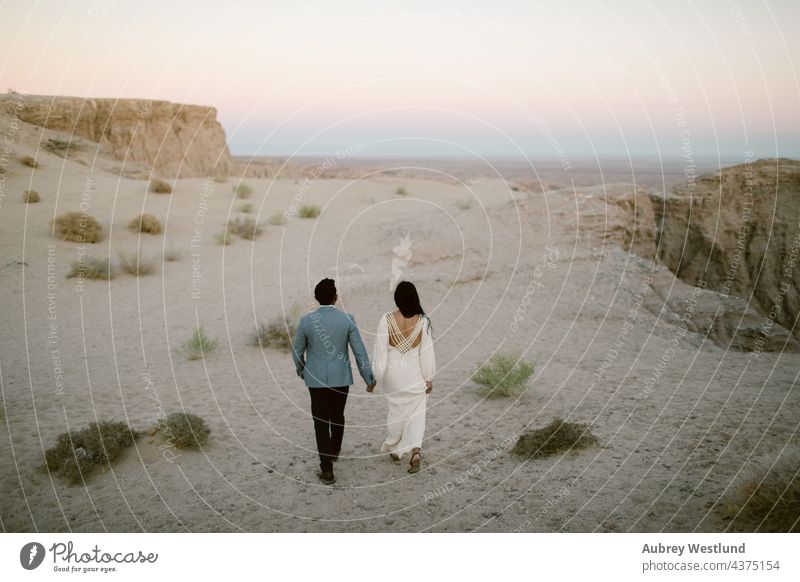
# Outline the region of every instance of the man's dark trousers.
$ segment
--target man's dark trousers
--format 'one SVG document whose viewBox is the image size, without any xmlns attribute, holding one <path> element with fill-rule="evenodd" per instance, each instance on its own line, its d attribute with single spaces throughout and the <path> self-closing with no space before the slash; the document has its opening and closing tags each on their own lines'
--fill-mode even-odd
<svg viewBox="0 0 800 582">
<path fill-rule="evenodd" d="M 350 386 L 342 387 L 308 387 L 311 398 L 311 412 L 313 417 L 315 433 L 320 462 L 320 466 L 323 471 L 332 471 L 333 456 L 337 456 L 341 448 L 345 423 L 344 410 Z"/>
</svg>

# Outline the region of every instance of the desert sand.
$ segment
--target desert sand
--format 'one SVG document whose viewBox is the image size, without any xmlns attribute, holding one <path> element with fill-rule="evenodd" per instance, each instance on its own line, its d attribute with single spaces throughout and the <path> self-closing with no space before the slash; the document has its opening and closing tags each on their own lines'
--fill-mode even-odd
<svg viewBox="0 0 800 582">
<path fill-rule="evenodd" d="M 665 309 L 671 286 L 685 285 L 662 264 L 631 252 L 624 200 L 644 202 L 664 175 L 635 187 L 625 168 L 603 181 L 574 184 L 556 167 L 540 189 L 477 162 L 473 172 L 443 176 L 441 169 L 389 160 L 367 163 L 333 158 L 332 165 L 348 175 L 313 177 L 321 160 L 245 174 L 253 196 L 243 201 L 232 193 L 240 178 L 185 177 L 176 181 L 171 196 L 148 192 L 148 170 L 120 172 L 119 158 L 90 146 L 67 159 L 37 147 L 41 142 L 70 135 L 14 120 L 7 110 L 1 119 L 4 130 L 18 122 L 0 199 L 0 326 L 0 375 L 3 409 L 0 437 L 0 522 L 4 531 L 507 531 L 724 531 L 729 525 L 717 509 L 751 467 L 797 448 L 799 354 L 786 351 L 753 353 L 725 348 L 701 332 L 683 329 Z M 336 488 L 319 483 L 308 395 L 286 352 L 251 345 L 255 323 L 314 306 L 311 291 L 321 277 L 335 277 L 341 295 L 339 307 L 354 314 L 370 351 L 379 316 L 392 308 L 392 268 L 417 285 L 435 330 L 438 370 L 429 404 L 423 471 L 411 476 L 379 453 L 385 412 L 379 388 L 370 396 L 358 380 L 351 390 L 342 458 L 336 465 Z M 165 413 L 183 410 L 202 416 L 213 430 L 204 450 L 164 455 L 158 437 L 142 437 L 110 471 L 93 473 L 84 486 L 71 486 L 39 469 L 43 453 L 62 432 L 99 420 L 122 420 L 143 431 Z M 546 425 L 555 417 L 588 424 L 601 445 L 544 459 L 526 460 L 509 453 L 521 431 Z M 472 371 L 492 354 L 516 352 L 537 363 L 529 388 L 518 398 L 485 400 L 470 379 Z M 112 281 L 80 281 L 64 277 L 80 253 L 113 259 L 126 250 L 155 261 L 155 273 L 140 277 L 119 273 Z M 66 211 L 83 211 L 102 222 L 106 238 L 93 245 L 53 239 L 48 221 Z M 264 224 L 261 236 L 223 246 L 214 239 L 245 202 L 253 205 L 252 217 Z M 199 323 L 220 345 L 204 359 L 190 361 L 179 349 Z M 159 236 L 130 232 L 127 222 L 143 212 L 157 216 L 165 228 Z M 320 206 L 318 219 L 301 219 L 292 212 L 300 203 Z M 40 203 L 22 203 L 23 190 L 39 191 Z M 290 215 L 283 226 L 268 223 L 274 213 Z M 18 160 L 34 154 L 40 166 L 34 170 Z M 164 261 L 167 249 L 181 252 L 178 261 Z M 678 183 L 679 169 L 667 179 Z"/>
</svg>

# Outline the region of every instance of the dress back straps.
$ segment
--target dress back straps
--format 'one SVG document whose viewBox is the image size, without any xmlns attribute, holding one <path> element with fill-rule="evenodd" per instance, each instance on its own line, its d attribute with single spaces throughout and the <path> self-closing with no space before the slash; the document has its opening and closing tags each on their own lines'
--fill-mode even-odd
<svg viewBox="0 0 800 582">
<path fill-rule="evenodd" d="M 390 344 L 404 354 L 410 351 L 415 345 L 423 329 L 423 318 L 419 316 L 417 323 L 407 338 L 400 329 L 394 317 L 391 313 L 387 313 L 386 316 L 388 320 L 390 334 Z M 392 337 L 396 341 L 395 345 L 391 343 Z"/>
</svg>

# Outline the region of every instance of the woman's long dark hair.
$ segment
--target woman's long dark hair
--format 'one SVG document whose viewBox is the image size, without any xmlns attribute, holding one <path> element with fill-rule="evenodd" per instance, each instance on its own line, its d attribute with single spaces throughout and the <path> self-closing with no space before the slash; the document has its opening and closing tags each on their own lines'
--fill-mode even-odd
<svg viewBox="0 0 800 582">
<path fill-rule="evenodd" d="M 406 281 L 401 281 L 397 286 L 395 290 L 394 297 L 395 302 L 401 313 L 406 318 L 410 318 L 416 315 L 425 315 L 424 311 L 421 305 L 418 293 L 413 283 Z"/>
</svg>

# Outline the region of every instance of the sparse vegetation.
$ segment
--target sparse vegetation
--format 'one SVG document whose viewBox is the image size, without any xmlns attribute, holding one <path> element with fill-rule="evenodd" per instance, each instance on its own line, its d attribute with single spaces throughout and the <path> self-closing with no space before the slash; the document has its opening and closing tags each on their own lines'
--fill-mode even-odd
<svg viewBox="0 0 800 582">
<path fill-rule="evenodd" d="M 560 418 L 556 418 L 547 426 L 543 428 L 524 432 L 519 438 L 512 450 L 513 453 L 532 458 L 540 458 L 568 451 L 577 451 L 598 444 L 597 438 L 591 433 L 586 425 L 566 422 Z"/>
<path fill-rule="evenodd" d="M 301 218 L 308 219 L 315 218 L 319 216 L 321 212 L 320 208 L 318 206 L 310 205 L 304 205 L 299 208 L 298 212 L 298 216 Z"/>
<path fill-rule="evenodd" d="M 275 212 L 268 218 L 268 223 L 272 225 L 282 225 L 286 223 L 286 219 L 284 213 L 279 212 Z"/>
<path fill-rule="evenodd" d="M 262 233 L 262 227 L 253 219 L 249 217 L 246 218 L 239 217 L 229 220 L 226 231 L 232 235 L 237 235 L 241 238 L 247 240 L 254 240 Z"/>
<path fill-rule="evenodd" d="M 134 276 L 144 276 L 154 273 L 156 268 L 153 260 L 142 257 L 139 253 L 133 252 L 123 252 L 118 255 L 120 267 L 124 272 Z"/>
<path fill-rule="evenodd" d="M 216 175 L 213 177 L 213 181 L 217 183 L 226 183 L 228 179 L 228 177 L 224 175 Z"/>
<path fill-rule="evenodd" d="M 482 386 L 481 394 L 489 398 L 498 398 L 518 395 L 523 392 L 529 377 L 533 374 L 535 367 L 532 363 L 525 362 L 516 354 L 507 355 L 496 354 L 491 357 L 489 361 L 480 366 L 472 375 L 472 381 Z"/>
<path fill-rule="evenodd" d="M 759 463 L 744 472 L 743 476 L 735 485 L 732 491 L 723 500 L 719 510 L 723 518 L 731 521 L 730 528 L 735 531 L 745 532 L 800 533 L 800 460 L 796 452 L 790 452 L 773 464 L 767 461 Z"/>
<path fill-rule="evenodd" d="M 161 179 L 153 178 L 150 182 L 149 187 L 150 191 L 154 193 L 161 194 L 171 194 L 173 191 L 173 187 L 170 183 L 166 181 Z"/>
<path fill-rule="evenodd" d="M 69 212 L 58 216 L 51 223 L 53 230 L 54 236 L 61 239 L 74 242 L 82 242 L 95 243 L 103 239 L 102 227 L 98 221 L 91 216 L 78 212 Z"/>
<path fill-rule="evenodd" d="M 395 193 L 396 195 L 400 196 L 404 196 L 408 195 L 408 192 L 405 187 L 401 186 L 400 186 L 396 188 Z"/>
<path fill-rule="evenodd" d="M 38 203 L 40 200 L 40 196 L 38 192 L 33 190 L 25 190 L 23 194 L 23 203 Z"/>
<path fill-rule="evenodd" d="M 233 187 L 233 191 L 237 198 L 246 199 L 250 197 L 253 193 L 253 189 L 250 185 L 246 183 L 240 182 Z"/>
<path fill-rule="evenodd" d="M 162 226 L 158 218 L 151 214 L 143 214 L 131 220 L 128 224 L 128 228 L 133 231 L 156 235 L 162 233 Z"/>
<path fill-rule="evenodd" d="M 57 139 L 49 138 L 47 143 L 44 147 L 45 150 L 65 158 L 69 155 L 77 152 L 82 149 L 82 145 L 72 141 L 61 140 Z"/>
<path fill-rule="evenodd" d="M 232 244 L 234 238 L 234 234 L 230 232 L 227 228 L 223 233 L 216 234 L 214 238 L 217 243 L 223 246 L 227 246 Z"/>
<path fill-rule="evenodd" d="M 29 156 L 23 156 L 19 158 L 20 163 L 27 167 L 34 168 L 38 168 L 39 164 L 33 157 Z"/>
<path fill-rule="evenodd" d="M 253 212 L 254 206 L 252 203 L 244 203 L 239 206 L 239 212 L 246 214 L 249 214 Z"/>
<path fill-rule="evenodd" d="M 180 449 L 200 449 L 207 443 L 211 432 L 204 420 L 198 416 L 187 412 L 178 412 L 169 414 L 166 418 L 159 426 L 165 439 L 174 446 Z"/>
<path fill-rule="evenodd" d="M 90 423 L 87 428 L 58 435 L 55 446 L 46 451 L 44 457 L 44 469 L 67 480 L 71 484 L 80 484 L 97 466 L 108 467 L 120 457 L 143 433 L 136 431 L 122 422 L 103 421 Z"/>
<path fill-rule="evenodd" d="M 65 278 L 80 278 L 88 280 L 110 280 L 114 278 L 115 274 L 113 267 L 108 259 L 102 259 L 89 256 L 82 257 L 84 258 L 74 260 L 70 265 L 70 270 Z"/>
<path fill-rule="evenodd" d="M 208 354 L 216 350 L 217 346 L 217 341 L 207 336 L 202 326 L 199 326 L 189 340 L 184 343 L 182 347 L 190 360 L 194 360 L 203 358 Z"/>
<path fill-rule="evenodd" d="M 288 353 L 291 350 L 296 332 L 300 314 L 300 308 L 296 303 L 285 317 L 279 317 L 266 324 L 262 323 L 258 324 L 252 338 L 252 344 L 263 349 L 268 348 L 278 349 Z"/>
<path fill-rule="evenodd" d="M 181 250 L 173 245 L 171 245 L 165 249 L 164 254 L 164 260 L 169 262 L 173 262 L 178 261 L 182 258 L 183 254 Z"/>
<path fill-rule="evenodd" d="M 467 198 L 468 199 L 460 199 L 456 201 L 456 205 L 458 209 L 463 210 L 467 210 L 471 208 L 472 206 L 472 200 Z"/>
</svg>

